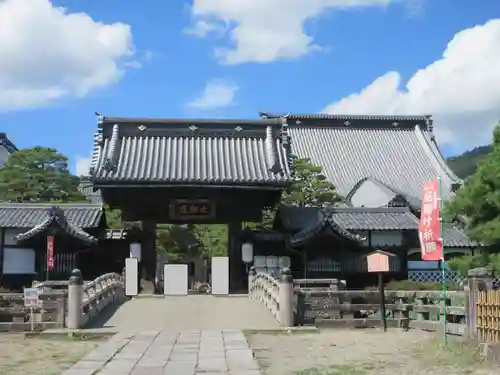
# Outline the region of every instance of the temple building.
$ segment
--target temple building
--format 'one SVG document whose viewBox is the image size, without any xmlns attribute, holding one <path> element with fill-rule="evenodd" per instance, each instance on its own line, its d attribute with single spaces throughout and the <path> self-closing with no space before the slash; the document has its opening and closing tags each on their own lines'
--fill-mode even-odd
<svg viewBox="0 0 500 375">
<path fill-rule="evenodd" d="M 89 203 L 70 204 L 0 203 L 0 283 L 25 284 L 28 279 L 47 277 L 47 237 L 55 237 L 55 268 L 49 272 L 48 278 L 66 278 L 72 268 L 79 267 L 88 279 L 101 273 L 121 271 L 131 243 L 141 242 L 143 250 L 142 261 L 150 274 L 158 273 L 155 238 L 156 223 L 199 224 L 226 223 L 229 229 L 228 253 L 231 280 L 247 280 L 241 252 L 242 243 L 253 243 L 255 268 L 273 273 L 286 263 L 297 278 L 339 278 L 347 280 L 348 286 L 357 288 L 375 284 L 375 280 L 368 274 L 365 255 L 375 249 L 391 252 L 389 279 L 411 279 L 417 281 L 436 281 L 440 279 L 439 262 L 421 261 L 418 239 L 418 229 L 422 183 L 440 176 L 443 199 L 450 199 L 463 182 L 448 168 L 436 142 L 431 116 L 286 115 L 261 113 L 259 118 L 251 120 L 225 119 L 156 119 L 101 117 L 96 134 L 90 177 L 82 179 L 79 189 Z M 292 155 L 309 158 L 315 165 L 321 166 L 325 175 L 345 200 L 341 204 L 330 207 L 286 207 L 279 204 L 281 192 L 293 182 Z M 445 258 L 471 253 L 479 246 L 451 223 L 443 223 Z M 140 230 L 109 229 L 104 213 L 104 203 L 121 208 L 125 220 L 142 222 Z M 255 231 L 243 230 L 242 223 L 260 221 L 263 207 L 277 207 L 273 229 Z M 4 135 L 0 134 L 0 165 L 16 147 Z"/>
<path fill-rule="evenodd" d="M 285 208 L 279 212 L 277 228 L 292 232 L 290 246 L 323 249 L 320 260 L 338 253 L 333 243 L 349 243 L 351 247 L 388 250 L 396 255 L 391 261 L 392 273 L 399 278 L 407 277 L 420 281 L 434 281 L 440 278 L 438 262 L 421 262 L 417 233 L 423 182 L 440 176 L 441 182 L 441 192 L 444 199 L 451 198 L 462 182 L 447 165 L 438 147 L 433 130 L 433 123 L 430 116 L 362 116 L 340 115 L 292 115 L 286 115 L 287 123 L 286 131 L 290 138 L 291 148 L 290 152 L 297 156 L 310 158 L 313 163 L 322 167 L 326 177 L 346 200 L 344 208 L 335 208 L 325 211 L 318 208 Z M 448 223 L 443 225 L 445 258 L 471 253 L 478 245 L 452 224 Z M 327 269 L 337 268 L 350 274 L 362 272 L 366 267 L 361 257 L 351 260 L 347 254 L 341 257 L 345 265 L 310 260 L 303 269 L 307 272 L 309 263 L 314 271 L 308 272 L 324 275 L 328 272 L 319 264 L 329 264 Z M 282 115 L 260 113 L 261 119 L 282 118 Z M 323 245 L 312 246 L 315 240 Z"/>
</svg>

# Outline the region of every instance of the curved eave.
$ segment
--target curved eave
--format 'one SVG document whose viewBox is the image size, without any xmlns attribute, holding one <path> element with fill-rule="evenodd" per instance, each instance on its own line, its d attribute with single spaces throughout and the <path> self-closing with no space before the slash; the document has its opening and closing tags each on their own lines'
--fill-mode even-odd
<svg viewBox="0 0 500 375">
<path fill-rule="evenodd" d="M 290 247 L 299 247 L 304 245 L 318 236 L 323 233 L 331 233 L 345 240 L 359 243 L 364 240 L 361 236 L 354 234 L 338 225 L 334 220 L 323 214 L 318 214 L 320 216 L 316 222 L 302 229 L 290 237 L 289 241 Z"/>
<path fill-rule="evenodd" d="M 420 143 L 424 149 L 429 159 L 441 178 L 445 178 L 448 182 L 451 187 L 454 185 L 461 185 L 463 182 L 451 169 L 447 164 L 432 133 L 424 132 L 419 125 L 415 126 L 415 130 L 418 139 Z"/>
<path fill-rule="evenodd" d="M 17 235 L 15 239 L 19 242 L 23 242 L 33 238 L 44 233 L 52 225 L 56 225 L 59 231 L 60 231 L 71 237 L 88 245 L 96 244 L 98 241 L 98 239 L 79 228 L 74 226 L 70 223 L 63 219 L 57 219 L 53 217 L 50 217 L 40 224 L 31 229 L 24 233 Z"/>
</svg>

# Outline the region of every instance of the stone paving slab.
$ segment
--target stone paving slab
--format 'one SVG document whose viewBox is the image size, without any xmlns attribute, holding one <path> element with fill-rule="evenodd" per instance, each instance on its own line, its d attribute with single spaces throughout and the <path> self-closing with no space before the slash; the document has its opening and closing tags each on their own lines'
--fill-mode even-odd
<svg viewBox="0 0 500 375">
<path fill-rule="evenodd" d="M 119 333 L 87 355 L 79 362 L 66 371 L 61 375 L 261 375 L 257 363 L 242 331 L 237 329 L 217 330 L 194 330 L 190 329 L 175 333 L 168 331 L 141 331 L 134 333 Z"/>
</svg>

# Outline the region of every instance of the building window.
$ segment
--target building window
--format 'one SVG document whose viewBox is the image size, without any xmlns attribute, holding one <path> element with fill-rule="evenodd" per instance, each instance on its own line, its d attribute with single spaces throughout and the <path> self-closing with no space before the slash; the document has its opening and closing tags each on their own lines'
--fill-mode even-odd
<svg viewBox="0 0 500 375">
<path fill-rule="evenodd" d="M 19 229 L 15 228 L 17 229 L 5 229 L 4 245 L 10 246 L 14 245 L 14 246 L 18 244 L 16 237 L 18 235 L 27 231 L 24 229 Z"/>
<path fill-rule="evenodd" d="M 3 274 L 35 274 L 35 251 L 31 249 L 23 248 L 4 247 L 3 270 Z"/>
</svg>

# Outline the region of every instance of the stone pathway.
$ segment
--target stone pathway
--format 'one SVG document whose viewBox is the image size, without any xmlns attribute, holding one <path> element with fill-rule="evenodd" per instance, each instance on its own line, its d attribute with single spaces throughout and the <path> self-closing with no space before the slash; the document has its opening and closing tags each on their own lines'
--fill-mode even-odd
<svg viewBox="0 0 500 375">
<path fill-rule="evenodd" d="M 105 343 L 91 352 L 79 362 L 61 375 L 193 375 L 197 374 L 210 375 L 261 375 L 260 371 L 242 331 L 237 329 L 225 329 L 223 330 L 185 330 L 179 333 L 174 333 L 168 330 L 158 331 L 143 331 L 136 333 L 118 333 Z"/>
</svg>

